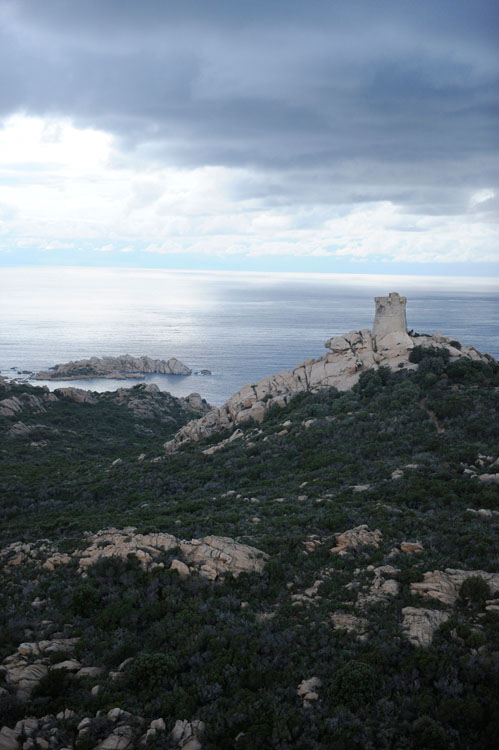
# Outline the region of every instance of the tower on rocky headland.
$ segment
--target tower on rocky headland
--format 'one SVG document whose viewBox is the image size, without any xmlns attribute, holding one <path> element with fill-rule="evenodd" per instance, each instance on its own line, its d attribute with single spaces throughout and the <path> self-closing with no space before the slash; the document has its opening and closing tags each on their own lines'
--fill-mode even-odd
<svg viewBox="0 0 499 750">
<path fill-rule="evenodd" d="M 406 311 L 407 298 L 401 296 L 397 293 L 391 293 L 386 297 L 375 297 L 375 316 L 372 331 L 372 337 L 381 338 L 391 333 L 407 332 Z"/>
</svg>

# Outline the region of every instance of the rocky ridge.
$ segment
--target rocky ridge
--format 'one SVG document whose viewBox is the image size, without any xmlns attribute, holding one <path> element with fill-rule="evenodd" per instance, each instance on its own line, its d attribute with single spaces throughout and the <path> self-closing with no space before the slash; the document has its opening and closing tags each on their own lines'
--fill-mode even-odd
<svg viewBox="0 0 499 750">
<path fill-rule="evenodd" d="M 34 393 L 15 393 L 15 387 L 5 381 L 3 387 L 7 389 L 8 397 L 0 400 L 0 417 L 20 419 L 11 425 L 7 431 L 7 437 L 24 437 L 42 425 L 27 425 L 19 418 L 33 415 L 46 414 L 55 406 L 65 401 L 71 401 L 78 404 L 96 405 L 108 401 L 128 409 L 136 418 L 147 420 L 157 418 L 166 422 L 174 422 L 177 406 L 188 415 L 197 416 L 205 414 L 213 408 L 197 393 L 192 393 L 185 397 L 175 397 L 165 391 L 161 391 L 156 384 L 140 384 L 131 388 L 123 388 L 110 392 L 100 393 L 72 387 L 58 388 L 51 392 L 45 387 L 33 389 Z"/>
<path fill-rule="evenodd" d="M 130 554 L 135 556 L 144 570 L 150 570 L 158 567 L 164 568 L 166 564 L 160 560 L 167 553 L 177 551 L 182 560 L 174 559 L 169 567 L 178 571 L 181 577 L 196 571 L 203 577 L 212 580 L 221 579 L 230 572 L 235 578 L 242 573 L 262 572 L 269 555 L 254 547 L 240 543 L 231 538 L 211 535 L 200 539 L 182 540 L 169 533 L 138 534 L 134 526 L 121 529 L 110 528 L 100 530 L 94 534 L 87 534 L 86 539 L 87 546 L 83 549 L 78 549 L 71 555 L 58 552 L 48 540 L 31 543 L 15 542 L 0 550 L 0 560 L 5 570 L 31 561 L 47 570 L 54 570 L 56 566 L 69 564 L 73 560 L 77 561 L 79 573 L 85 574 L 88 568 L 103 559 L 115 557 L 126 560 Z"/>
<path fill-rule="evenodd" d="M 292 371 L 288 370 L 264 378 L 257 383 L 246 385 L 219 408 L 214 409 L 200 419 L 189 422 L 164 446 L 167 453 L 174 452 L 187 443 L 197 442 L 221 430 L 229 430 L 249 420 L 261 422 L 267 410 L 273 406 L 284 406 L 294 394 L 305 391 L 315 392 L 323 388 L 333 386 L 341 391 L 349 390 L 357 383 L 362 372 L 384 366 L 394 371 L 402 368 L 414 370 L 419 366 L 409 361 L 409 355 L 415 346 L 427 348 L 445 348 L 449 353 L 451 360 L 463 357 L 477 361 L 490 361 L 490 355 L 482 354 L 473 346 L 464 346 L 457 348 L 451 337 L 440 334 L 426 335 L 411 334 L 407 333 L 405 312 L 406 298 L 392 292 L 388 297 L 377 297 L 375 322 L 372 331 L 365 329 L 330 338 L 324 343 L 329 353 L 317 359 L 310 358 L 298 364 Z"/>
<path fill-rule="evenodd" d="M 186 376 L 192 374 L 192 370 L 179 360 L 173 357 L 167 360 L 153 359 L 147 356 L 135 357 L 127 354 L 116 357 L 107 356 L 102 358 L 94 357 L 56 365 L 48 370 L 39 372 L 34 376 L 34 380 L 66 380 L 94 378 L 111 378 L 115 379 L 140 378 L 145 374 L 160 374 Z"/>
</svg>

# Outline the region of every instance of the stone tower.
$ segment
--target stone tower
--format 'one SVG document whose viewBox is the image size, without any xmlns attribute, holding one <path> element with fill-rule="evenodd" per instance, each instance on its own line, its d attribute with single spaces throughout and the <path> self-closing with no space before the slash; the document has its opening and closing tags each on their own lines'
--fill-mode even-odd
<svg viewBox="0 0 499 750">
<path fill-rule="evenodd" d="M 375 297 L 375 316 L 372 331 L 372 336 L 378 338 L 385 336 L 390 333 L 407 332 L 406 311 L 407 298 L 401 296 L 397 293 L 391 293 L 386 297 Z"/>
</svg>

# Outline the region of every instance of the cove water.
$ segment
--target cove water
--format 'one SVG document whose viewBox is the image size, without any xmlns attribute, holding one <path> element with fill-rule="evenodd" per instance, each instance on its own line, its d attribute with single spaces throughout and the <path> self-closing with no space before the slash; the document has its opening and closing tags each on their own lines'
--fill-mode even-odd
<svg viewBox="0 0 499 750">
<path fill-rule="evenodd" d="M 497 280 L 431 277 L 213 272 L 199 272 L 133 269 L 7 267 L 0 270 L 0 374 L 11 377 L 23 370 L 34 372 L 67 361 L 97 356 L 129 354 L 164 359 L 176 356 L 194 371 L 209 369 L 213 374 L 184 377 L 152 375 L 144 379 L 179 397 L 197 391 L 213 405 L 219 405 L 244 385 L 293 366 L 306 358 L 323 356 L 325 340 L 353 329 L 371 328 L 374 317 L 374 296 L 384 296 L 393 290 L 407 297 L 407 327 L 421 333 L 441 332 L 499 358 L 499 286 Z M 100 391 L 133 386 L 136 380 L 90 379 L 79 381 L 34 382 L 52 389 L 67 385 Z"/>
</svg>

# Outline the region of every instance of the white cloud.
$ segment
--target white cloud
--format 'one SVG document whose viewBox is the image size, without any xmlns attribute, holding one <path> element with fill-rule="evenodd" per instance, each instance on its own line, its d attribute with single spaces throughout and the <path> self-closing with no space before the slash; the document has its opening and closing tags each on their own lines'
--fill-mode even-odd
<svg viewBox="0 0 499 750">
<path fill-rule="evenodd" d="M 498 228 L 481 207 L 497 196 L 492 188 L 477 189 L 469 199 L 469 213 L 455 216 L 406 215 L 394 202 L 386 201 L 336 206 L 282 205 L 269 207 L 264 198 L 248 197 L 248 186 L 261 184 L 261 175 L 249 169 L 218 167 L 176 168 L 150 163 L 133 163 L 120 153 L 111 135 L 94 129 L 78 129 L 67 121 L 17 115 L 6 119 L 0 132 L 0 166 L 1 248 L 28 248 L 54 250 L 86 249 L 104 253 L 196 254 L 206 256 L 267 256 L 338 257 L 361 261 L 368 259 L 392 262 L 479 262 L 499 260 Z"/>
</svg>

